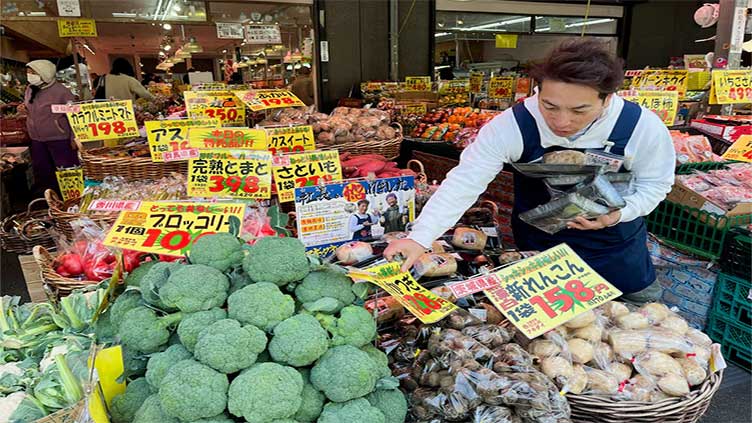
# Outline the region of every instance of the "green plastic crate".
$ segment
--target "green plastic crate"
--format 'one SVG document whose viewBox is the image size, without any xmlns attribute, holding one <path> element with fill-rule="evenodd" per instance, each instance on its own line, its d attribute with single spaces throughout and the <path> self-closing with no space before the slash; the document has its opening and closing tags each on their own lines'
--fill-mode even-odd
<svg viewBox="0 0 752 423">
<path fill-rule="evenodd" d="M 705 332 L 709 335 L 712 340 L 720 344 L 725 359 L 749 371 L 752 371 L 752 327 L 728 320 L 716 312 L 711 312 L 708 321 Z"/>
<path fill-rule="evenodd" d="M 738 322 L 749 327 L 752 331 L 752 302 L 749 298 L 752 283 L 741 278 L 730 275 L 724 273 L 720 273 L 715 284 L 715 288 L 712 311 L 722 316 L 728 320 Z"/>
<path fill-rule="evenodd" d="M 731 230 L 726 238 L 724 249 L 720 260 L 720 264 L 722 269 L 725 273 L 745 279 L 752 280 L 752 232 L 748 229 L 740 227 Z"/>
</svg>

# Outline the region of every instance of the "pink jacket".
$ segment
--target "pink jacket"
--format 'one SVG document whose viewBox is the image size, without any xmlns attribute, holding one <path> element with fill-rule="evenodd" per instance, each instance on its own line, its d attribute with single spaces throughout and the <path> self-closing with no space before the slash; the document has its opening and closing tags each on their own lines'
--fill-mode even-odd
<svg viewBox="0 0 752 423">
<path fill-rule="evenodd" d="M 40 90 L 34 99 L 34 103 L 28 103 L 31 96 L 31 87 L 27 88 L 24 100 L 28 115 L 27 120 L 27 128 L 30 138 L 37 141 L 52 141 L 73 139 L 73 135 L 65 114 L 53 114 L 51 106 L 54 104 L 64 104 L 75 99 L 74 95 L 62 84 L 56 82 L 51 85 Z"/>
</svg>

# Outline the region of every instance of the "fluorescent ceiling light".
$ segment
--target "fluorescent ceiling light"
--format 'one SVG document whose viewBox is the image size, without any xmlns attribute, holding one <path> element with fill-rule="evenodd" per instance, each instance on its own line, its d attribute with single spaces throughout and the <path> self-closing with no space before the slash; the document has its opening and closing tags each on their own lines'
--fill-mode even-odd
<svg viewBox="0 0 752 423">
<path fill-rule="evenodd" d="M 486 24 L 480 25 L 464 28 L 456 28 L 456 29 L 465 31 L 469 31 L 478 30 L 508 25 L 530 21 L 532 17 L 520 17 L 522 18 L 517 18 L 504 21 L 500 21 Z"/>
<path fill-rule="evenodd" d="M 27 15 L 30 16 L 36 16 L 34 17 L 42 16 L 46 16 L 46 13 L 44 12 L 28 12 Z"/>
<path fill-rule="evenodd" d="M 171 24 L 167 23 L 163 24 L 163 26 L 164 31 L 165 30 L 169 30 L 168 31 L 172 29 L 172 28 Z"/>
<path fill-rule="evenodd" d="M 435 33 L 435 37 L 439 37 L 449 35 L 452 33 L 448 32 L 437 32 L 439 33 Z"/>
<path fill-rule="evenodd" d="M 135 13 L 129 13 L 113 12 L 112 15 L 113 17 L 122 18 L 132 18 L 137 17 L 137 14 Z"/>
<path fill-rule="evenodd" d="M 600 19 L 598 20 L 588 21 L 584 21 L 576 23 L 566 25 L 566 28 L 578 27 L 588 25 L 593 25 L 597 24 L 608 23 L 614 21 L 614 19 Z"/>
</svg>

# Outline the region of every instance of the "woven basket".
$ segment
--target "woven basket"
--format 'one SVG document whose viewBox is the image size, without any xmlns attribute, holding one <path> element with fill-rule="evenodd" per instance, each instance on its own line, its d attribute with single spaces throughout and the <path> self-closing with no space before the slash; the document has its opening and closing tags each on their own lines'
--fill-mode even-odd
<svg viewBox="0 0 752 423">
<path fill-rule="evenodd" d="M 45 191 L 45 198 L 49 207 L 48 212 L 53 224 L 55 230 L 64 235 L 67 239 L 72 241 L 74 237 L 73 227 L 71 225 L 72 221 L 82 218 L 89 218 L 101 227 L 104 228 L 112 225 L 120 212 L 92 212 L 84 214 L 75 212 L 68 212 L 70 207 L 80 204 L 81 198 L 70 199 L 64 202 L 59 197 L 55 191 L 49 189 Z"/>
<path fill-rule="evenodd" d="M 724 371 L 712 374 L 698 389 L 691 391 L 689 395 L 681 398 L 672 398 L 653 403 L 633 401 L 615 401 L 606 396 L 592 395 L 579 395 L 567 394 L 572 413 L 572 420 L 576 422 L 601 423 L 691 423 L 697 422 L 707 410 L 714 395 L 720 387 Z"/>
<path fill-rule="evenodd" d="M 47 228 L 51 227 L 52 223 L 48 215 L 48 209 L 36 210 L 31 210 L 35 204 L 44 203 L 45 199 L 40 198 L 29 203 L 26 212 L 9 216 L 0 223 L 0 244 L 5 251 L 25 255 L 29 255 L 35 245 L 41 245 L 49 249 L 55 249 L 55 243 L 49 232 L 45 230 L 46 231 L 30 236 L 25 235 L 29 227 L 34 224 L 40 224 Z M 13 229 L 14 221 L 25 221 L 18 232 Z"/>
<path fill-rule="evenodd" d="M 91 285 L 101 283 L 96 281 L 79 280 L 62 276 L 54 270 L 54 258 L 47 249 L 41 246 L 35 246 L 32 251 L 35 260 L 40 267 L 43 283 L 51 290 L 53 295 L 59 298 L 68 295 L 72 290 L 85 288 Z"/>
<path fill-rule="evenodd" d="M 35 421 L 34 423 L 79 423 L 89 421 L 88 419 L 87 401 L 84 399 L 75 404 L 74 406 L 63 409 Z"/>
<path fill-rule="evenodd" d="M 349 152 L 354 155 L 373 154 L 379 154 L 390 160 L 397 158 L 400 154 L 400 149 L 403 138 L 401 125 L 394 123 L 393 125 L 397 127 L 398 133 L 395 138 L 388 140 L 369 140 L 357 142 L 352 142 L 334 146 L 341 152 Z"/>
<path fill-rule="evenodd" d="M 81 150 L 81 157 L 86 179 L 101 181 L 107 176 L 120 176 L 129 181 L 134 181 L 148 179 L 156 180 L 168 176 L 174 172 L 187 174 L 187 161 L 157 162 L 152 162 L 151 158 L 137 157 L 111 157 L 105 153 L 129 150 L 127 146 L 105 147 L 88 150 Z"/>
</svg>

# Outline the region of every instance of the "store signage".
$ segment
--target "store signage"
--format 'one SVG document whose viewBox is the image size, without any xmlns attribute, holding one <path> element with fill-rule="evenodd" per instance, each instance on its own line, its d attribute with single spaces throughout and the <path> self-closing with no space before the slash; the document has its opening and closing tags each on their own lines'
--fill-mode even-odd
<svg viewBox="0 0 752 423">
<path fill-rule="evenodd" d="M 495 37 L 495 48 L 515 49 L 517 48 L 518 34 L 496 34 Z"/>
<path fill-rule="evenodd" d="M 514 77 L 493 77 L 489 80 L 488 91 L 488 98 L 512 99 L 514 92 Z"/>
<path fill-rule="evenodd" d="M 643 70 L 640 75 L 634 77 L 631 83 L 630 89 L 642 91 L 677 91 L 680 99 L 684 98 L 686 94 L 688 83 L 688 70 Z"/>
<path fill-rule="evenodd" d="M 140 206 L 141 202 L 132 200 L 116 200 L 96 199 L 98 200 L 93 200 L 87 208 L 87 210 L 96 211 L 123 211 L 127 210 L 132 211 L 137 211 Z"/>
<path fill-rule="evenodd" d="M 449 284 L 446 285 L 456 298 L 461 298 L 480 292 L 499 288 L 500 284 L 499 278 L 494 274 L 486 274 L 466 280 Z"/>
<path fill-rule="evenodd" d="M 211 127 L 215 128 L 219 127 L 219 119 L 181 119 L 174 120 L 148 121 L 144 122 L 147 138 L 150 147 L 151 157 L 153 162 L 164 162 L 163 154 L 169 152 L 174 152 L 189 149 L 188 133 L 190 128 L 203 127 Z"/>
<path fill-rule="evenodd" d="M 92 19 L 58 19 L 57 21 L 59 37 L 63 38 L 66 37 L 97 37 L 96 21 Z"/>
<path fill-rule="evenodd" d="M 633 78 L 634 77 L 639 76 L 642 74 L 643 70 L 639 69 L 641 70 L 629 70 L 625 71 L 625 77 L 629 78 Z"/>
<path fill-rule="evenodd" d="M 409 114 L 418 115 L 425 115 L 427 112 L 427 107 L 425 103 L 418 103 L 416 104 L 410 104 L 402 106 L 401 105 L 400 114 L 405 115 L 411 115 Z"/>
<path fill-rule="evenodd" d="M 673 126 L 675 121 L 679 103 L 678 93 L 674 91 L 637 91 L 631 90 L 627 91 L 619 92 L 619 96 L 628 101 L 636 103 L 656 113 L 667 126 Z"/>
<path fill-rule="evenodd" d="M 63 17 L 81 17 L 80 5 L 79 0 L 57 0 L 58 16 Z"/>
<path fill-rule="evenodd" d="M 430 324 L 438 322 L 457 309 L 456 305 L 444 299 L 425 288 L 416 281 L 409 272 L 401 272 L 400 268 L 401 264 L 396 262 L 392 262 L 380 266 L 369 268 L 365 271 L 352 270 L 349 275 L 357 281 L 365 281 L 373 283 L 383 289 L 415 316 L 424 324 Z"/>
<path fill-rule="evenodd" d="M 748 162 L 752 163 L 752 135 L 742 135 L 738 140 L 733 143 L 723 155 L 722 157 L 727 160 L 732 160 Z"/>
<path fill-rule="evenodd" d="M 562 244 L 500 270 L 495 273 L 500 281 L 500 288 L 484 291 L 487 296 L 506 318 L 528 338 L 532 339 L 572 319 L 578 315 L 616 298 L 623 294 L 592 269 L 567 244 Z"/>
<path fill-rule="evenodd" d="M 752 71 L 748 70 L 713 70 L 712 75 L 713 82 L 711 89 L 710 100 L 711 104 L 729 104 L 752 103 Z"/>
<path fill-rule="evenodd" d="M 213 149 L 209 150 L 201 150 L 198 158 L 189 160 L 188 171 L 188 195 L 194 197 L 229 197 L 241 199 L 267 199 L 271 197 L 272 154 L 266 151 L 257 151 Z"/>
<path fill-rule="evenodd" d="M 330 151 L 320 151 L 316 152 L 284 155 L 284 160 L 278 160 L 273 169 L 274 180 L 277 190 L 279 201 L 284 202 L 295 201 L 295 188 L 311 186 L 342 180 L 342 170 L 337 149 Z"/>
<path fill-rule="evenodd" d="M 303 102 L 289 90 L 250 90 L 246 91 L 234 91 L 234 94 L 249 108 L 254 112 L 260 111 L 268 109 L 294 107 L 306 106 Z"/>
<path fill-rule="evenodd" d="M 93 102 L 80 104 L 79 110 L 66 113 L 67 118 L 76 138 L 82 142 L 133 137 L 138 137 L 139 133 L 131 100 L 124 100 L 120 101 Z"/>
<path fill-rule="evenodd" d="M 205 82 L 199 83 L 191 86 L 191 91 L 225 91 L 227 88 L 227 84 L 224 82 Z"/>
<path fill-rule="evenodd" d="M 430 76 L 408 76 L 405 80 L 405 91 L 431 91 L 431 80 Z"/>
<path fill-rule="evenodd" d="M 195 241 L 202 236 L 217 233 L 225 232 L 239 235 L 245 210 L 245 203 L 204 203 L 182 202 L 142 202 L 136 211 L 122 211 L 105 238 L 104 245 L 123 248 L 150 253 L 178 256 L 186 255 Z"/>
<path fill-rule="evenodd" d="M 246 25 L 245 42 L 248 44 L 280 44 L 282 43 L 279 25 Z"/>
<path fill-rule="evenodd" d="M 267 149 L 274 155 L 281 153 L 294 153 L 315 150 L 315 139 L 311 125 L 304 125 L 302 126 L 283 127 L 269 128 L 265 128 L 267 144 Z"/>
<path fill-rule="evenodd" d="M 484 77 L 484 73 L 480 72 L 470 72 L 469 87 L 471 93 L 478 93 L 482 92 L 482 86 Z"/>
<path fill-rule="evenodd" d="M 216 22 L 217 38 L 220 39 L 244 39 L 244 29 L 242 23 L 234 23 L 230 22 L 228 23 Z"/>
<path fill-rule="evenodd" d="M 56 176 L 60 191 L 64 201 L 77 198 L 83 196 L 84 186 L 83 168 L 77 168 L 56 170 Z"/>
<path fill-rule="evenodd" d="M 439 87 L 439 94 L 461 94 L 468 93 L 470 89 L 470 83 L 469 79 L 460 79 L 458 80 L 442 81 Z"/>
<path fill-rule="evenodd" d="M 219 120 L 222 126 L 241 126 L 245 125 L 245 107 L 231 91 L 186 91 L 184 97 L 187 111 L 189 118 L 215 118 Z"/>
<path fill-rule="evenodd" d="M 263 151 L 267 150 L 267 145 L 266 132 L 260 129 L 240 128 L 190 128 L 188 135 L 188 148 L 211 149 L 232 149 L 255 150 Z"/>
</svg>

